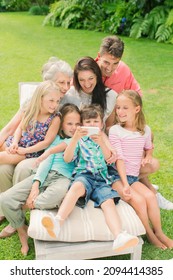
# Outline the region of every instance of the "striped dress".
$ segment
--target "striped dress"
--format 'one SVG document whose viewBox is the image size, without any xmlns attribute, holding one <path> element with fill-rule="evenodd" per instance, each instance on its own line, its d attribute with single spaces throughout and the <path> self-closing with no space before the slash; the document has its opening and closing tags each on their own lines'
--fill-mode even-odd
<svg viewBox="0 0 173 280">
<path fill-rule="evenodd" d="M 116 124 L 110 128 L 109 135 L 109 139 L 114 149 L 116 150 L 117 154 L 117 159 L 125 160 L 124 161 L 126 169 L 126 175 L 129 175 L 138 177 L 142 159 L 145 150 L 149 150 L 153 148 L 151 138 L 151 131 L 148 125 L 145 126 L 145 131 L 144 135 L 138 132 L 130 131 L 122 127 L 118 124 Z"/>
</svg>

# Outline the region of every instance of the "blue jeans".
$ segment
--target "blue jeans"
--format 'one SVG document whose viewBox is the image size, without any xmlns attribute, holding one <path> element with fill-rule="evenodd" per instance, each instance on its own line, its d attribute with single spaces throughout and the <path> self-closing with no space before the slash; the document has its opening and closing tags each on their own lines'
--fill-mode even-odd
<svg viewBox="0 0 173 280">
<path fill-rule="evenodd" d="M 85 188 L 86 192 L 85 197 L 82 197 L 78 199 L 77 204 L 79 207 L 84 208 L 89 200 L 90 199 L 94 201 L 94 207 L 98 207 L 105 201 L 109 199 L 114 199 L 115 203 L 119 203 L 118 202 L 120 198 L 119 194 L 114 190 L 113 190 L 111 186 L 106 183 L 104 178 L 98 173 L 97 174 L 93 174 L 90 172 L 82 172 L 84 173 L 77 174 L 75 175 L 69 188 L 73 187 L 74 183 L 77 182 L 81 182 Z"/>
<path fill-rule="evenodd" d="M 112 182 L 113 183 L 117 181 L 121 181 L 121 179 L 116 169 L 112 166 L 108 166 L 108 172 L 112 179 L 111 178 Z M 129 185 L 131 185 L 136 182 L 139 181 L 138 177 L 129 175 L 127 175 L 127 180 Z"/>
</svg>

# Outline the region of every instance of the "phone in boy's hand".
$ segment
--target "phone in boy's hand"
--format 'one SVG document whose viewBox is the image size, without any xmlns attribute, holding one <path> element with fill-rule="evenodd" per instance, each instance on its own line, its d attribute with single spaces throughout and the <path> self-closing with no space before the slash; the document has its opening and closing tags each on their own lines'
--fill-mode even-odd
<svg viewBox="0 0 173 280">
<path fill-rule="evenodd" d="M 94 135 L 94 134 L 98 134 L 100 130 L 99 127 L 91 127 L 87 126 L 89 127 L 85 126 L 81 126 L 81 128 L 87 130 L 88 131 L 87 136 Z"/>
</svg>

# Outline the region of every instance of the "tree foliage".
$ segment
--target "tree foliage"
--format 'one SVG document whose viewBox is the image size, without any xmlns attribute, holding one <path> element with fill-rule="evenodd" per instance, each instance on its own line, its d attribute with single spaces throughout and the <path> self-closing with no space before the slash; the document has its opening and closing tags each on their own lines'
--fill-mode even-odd
<svg viewBox="0 0 173 280">
<path fill-rule="evenodd" d="M 138 38 L 145 37 L 156 40 L 159 42 L 167 42 L 172 43 L 173 39 L 173 0 L 56 0 L 58 1 L 50 0 L 0 0 L 0 7 L 6 7 L 6 10 L 27 10 L 29 5 L 31 14 L 39 14 L 40 7 L 50 4 L 49 9 L 45 7 L 41 14 L 46 14 L 48 10 L 49 12 L 45 18 L 43 24 L 45 25 L 49 24 L 53 26 L 60 26 L 65 28 L 82 29 L 92 30 L 105 32 L 113 34 L 123 35 Z M 34 4 L 38 6 L 30 7 Z"/>
<path fill-rule="evenodd" d="M 154 8 L 148 13 L 143 17 L 141 15 L 137 17 L 133 20 L 133 24 L 130 31 L 130 37 L 138 38 L 143 37 L 143 36 L 152 39 L 156 39 L 158 43 L 159 42 L 164 42 L 168 41 L 169 42 L 172 37 L 173 31 L 173 9 L 169 9 L 168 7 L 164 6 L 158 6 Z"/>
</svg>

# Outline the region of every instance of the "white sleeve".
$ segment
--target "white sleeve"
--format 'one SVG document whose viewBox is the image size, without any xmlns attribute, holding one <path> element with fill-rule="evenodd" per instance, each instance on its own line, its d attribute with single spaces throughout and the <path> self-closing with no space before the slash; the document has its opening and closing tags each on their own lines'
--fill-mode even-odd
<svg viewBox="0 0 173 280">
<path fill-rule="evenodd" d="M 113 90 L 109 90 L 106 94 L 107 94 L 106 100 L 107 104 L 107 107 L 105 115 L 105 120 L 107 119 L 115 108 L 116 100 L 116 98 L 118 94 Z M 105 89 L 108 90 L 108 88 Z"/>
</svg>

